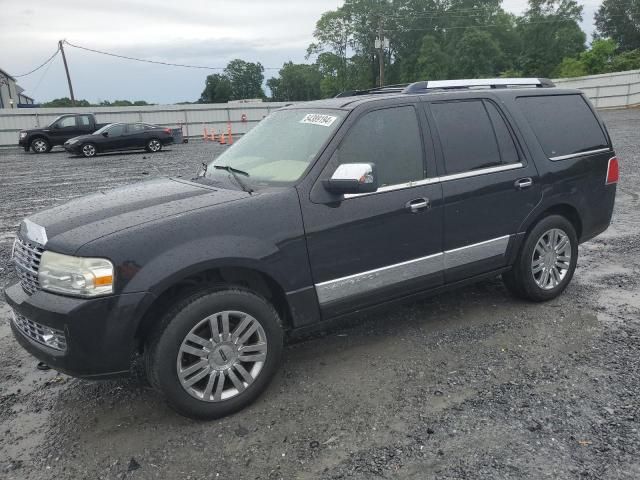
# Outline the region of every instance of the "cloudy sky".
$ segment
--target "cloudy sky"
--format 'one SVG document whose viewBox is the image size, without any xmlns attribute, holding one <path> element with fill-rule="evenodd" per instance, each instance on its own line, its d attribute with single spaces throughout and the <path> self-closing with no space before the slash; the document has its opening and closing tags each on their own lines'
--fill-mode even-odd
<svg viewBox="0 0 640 480">
<path fill-rule="evenodd" d="M 223 67 L 233 58 L 260 62 L 266 67 L 265 78 L 276 76 L 278 68 L 286 61 L 302 62 L 316 22 L 322 13 L 341 4 L 341 0 L 161 0 L 110 0 L 102 2 L 79 0 L 0 0 L 0 44 L 2 48 L 0 68 L 14 75 L 25 73 L 41 63 L 55 51 L 58 40 L 65 38 L 72 43 L 100 50 L 161 61 Z M 66 47 L 76 98 L 85 98 L 91 101 L 121 99 L 142 99 L 155 103 L 170 103 L 196 100 L 202 91 L 207 71 L 147 64 L 118 59 Z M 59 55 L 50 65 L 29 76 L 19 79 L 19 84 L 39 102 L 68 95 L 62 61 Z M 579 1 L 585 6 L 583 27 L 590 37 L 594 12 L 600 2 L 596 0 Z M 504 7 L 515 13 L 522 13 L 527 0 L 503 0 Z"/>
</svg>

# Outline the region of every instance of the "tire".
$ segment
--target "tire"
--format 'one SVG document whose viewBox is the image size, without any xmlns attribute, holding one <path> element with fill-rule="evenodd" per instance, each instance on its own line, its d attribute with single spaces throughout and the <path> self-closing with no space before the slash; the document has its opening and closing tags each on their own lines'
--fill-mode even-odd
<svg viewBox="0 0 640 480">
<path fill-rule="evenodd" d="M 148 140 L 146 144 L 145 148 L 147 152 L 152 153 L 159 152 L 162 148 L 162 144 L 159 139 L 155 138 L 151 138 L 153 139 Z"/>
<path fill-rule="evenodd" d="M 169 406 L 182 415 L 197 419 L 214 419 L 231 414 L 249 405 L 263 392 L 278 369 L 283 351 L 284 333 L 278 314 L 269 302 L 252 292 L 223 286 L 216 290 L 201 291 L 179 301 L 165 315 L 150 336 L 145 349 L 145 367 L 150 384 L 162 393 Z"/>
<path fill-rule="evenodd" d="M 43 153 L 47 153 L 51 150 L 52 146 L 48 140 L 42 137 L 37 137 L 30 141 L 30 147 L 33 152 L 38 154 Z"/>
<path fill-rule="evenodd" d="M 86 158 L 91 158 L 96 156 L 97 152 L 97 147 L 92 143 L 87 143 L 81 146 L 81 154 Z"/>
<path fill-rule="evenodd" d="M 536 302 L 548 301 L 560 295 L 571 281 L 577 264 L 578 252 L 578 241 L 576 232 L 572 223 L 564 217 L 559 215 L 551 215 L 542 219 L 529 233 L 526 238 L 512 270 L 503 274 L 503 281 L 511 293 L 520 298 Z"/>
</svg>

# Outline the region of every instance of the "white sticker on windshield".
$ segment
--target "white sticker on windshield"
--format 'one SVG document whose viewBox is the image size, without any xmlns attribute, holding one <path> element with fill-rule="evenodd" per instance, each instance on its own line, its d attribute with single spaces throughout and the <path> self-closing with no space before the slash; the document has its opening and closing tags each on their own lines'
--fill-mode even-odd
<svg viewBox="0 0 640 480">
<path fill-rule="evenodd" d="M 304 118 L 299 122 L 306 124 L 311 124 L 328 127 L 332 125 L 332 123 L 338 118 L 335 116 L 320 114 L 306 114 Z"/>
</svg>

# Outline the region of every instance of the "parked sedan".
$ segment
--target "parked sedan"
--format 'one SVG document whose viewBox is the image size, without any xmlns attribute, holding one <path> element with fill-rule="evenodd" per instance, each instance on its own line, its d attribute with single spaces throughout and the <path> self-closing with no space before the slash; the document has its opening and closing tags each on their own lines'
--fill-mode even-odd
<svg viewBox="0 0 640 480">
<path fill-rule="evenodd" d="M 143 123 L 112 123 L 101 128 L 92 134 L 79 136 L 71 139 L 64 143 L 64 148 L 70 153 L 87 157 L 93 157 L 99 153 L 122 150 L 144 149 L 152 153 L 160 151 L 164 145 L 172 144 L 174 140 L 171 129 Z"/>
</svg>

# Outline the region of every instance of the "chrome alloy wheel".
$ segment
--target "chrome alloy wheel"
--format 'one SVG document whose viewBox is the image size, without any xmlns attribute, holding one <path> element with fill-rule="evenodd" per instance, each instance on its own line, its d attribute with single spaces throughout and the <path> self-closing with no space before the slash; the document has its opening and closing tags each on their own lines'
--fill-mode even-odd
<svg viewBox="0 0 640 480">
<path fill-rule="evenodd" d="M 148 145 L 151 152 L 156 152 L 160 150 L 161 149 L 161 145 L 160 141 L 156 139 L 153 139 L 149 141 Z"/>
<path fill-rule="evenodd" d="M 209 316 L 198 323 L 185 337 L 180 347 L 177 358 L 177 374 L 182 387 L 194 398 L 208 402 L 218 402 L 237 396 L 253 383 L 263 368 L 267 354 L 267 339 L 264 329 L 254 317 L 240 311 L 223 311 Z"/>
<path fill-rule="evenodd" d="M 94 146 L 90 144 L 89 144 L 82 146 L 82 151 L 85 157 L 91 157 L 96 154 L 96 150 Z"/>
<path fill-rule="evenodd" d="M 562 230 L 557 228 L 549 230 L 542 235 L 537 242 L 532 255 L 531 269 L 534 280 L 539 287 L 545 290 L 550 290 L 558 286 L 566 276 L 570 268 L 572 246 L 568 235 Z"/>
<path fill-rule="evenodd" d="M 37 152 L 39 153 L 43 153 L 47 151 L 48 145 L 46 141 L 39 139 L 36 140 L 35 139 L 32 145 L 33 145 L 33 149 Z"/>
</svg>

